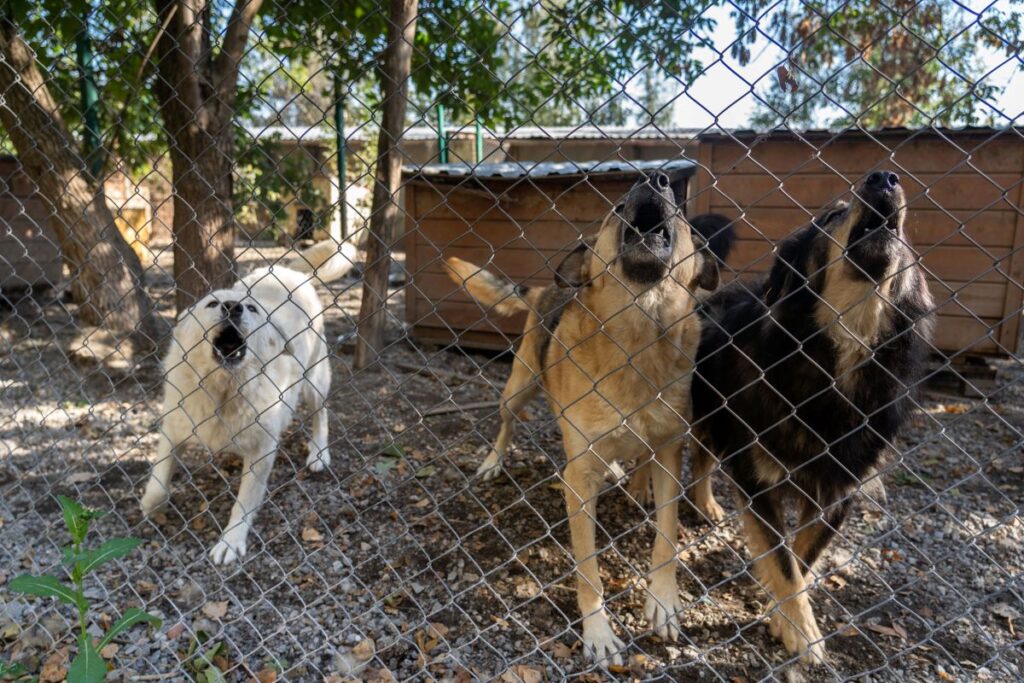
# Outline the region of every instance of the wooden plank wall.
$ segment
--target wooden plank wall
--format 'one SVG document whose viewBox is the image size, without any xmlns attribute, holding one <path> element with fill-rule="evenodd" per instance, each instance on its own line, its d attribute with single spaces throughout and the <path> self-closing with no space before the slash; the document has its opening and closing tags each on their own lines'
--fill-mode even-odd
<svg viewBox="0 0 1024 683">
<path fill-rule="evenodd" d="M 492 180 L 485 189 L 412 181 L 406 188 L 407 225 L 405 247 L 411 283 L 406 292 L 406 321 L 413 326 L 413 335 L 419 340 L 446 343 L 455 342 L 479 348 L 506 349 L 522 330 L 524 317 L 503 318 L 490 316 L 444 273 L 442 257 L 457 256 L 516 282 L 531 285 L 548 285 L 567 246 L 575 244 L 580 236 L 596 231 L 607 214 L 632 185 L 633 180 L 594 180 L 508 181 Z"/>
<path fill-rule="evenodd" d="M 41 198 L 35 192 L 33 185 L 21 170 L 17 159 L 1 158 L 0 163 L 0 290 L 22 289 L 29 286 L 51 286 L 61 281 L 62 267 L 59 247 L 49 224 L 50 214 Z"/>
<path fill-rule="evenodd" d="M 936 343 L 944 352 L 1009 353 L 1016 352 L 1022 295 L 1021 278 L 1024 261 L 1017 253 L 1024 244 L 1024 226 L 1022 176 L 1024 172 L 1024 141 L 1011 130 L 997 136 L 989 133 L 880 135 L 874 139 L 863 135 L 845 135 L 837 138 L 731 139 L 722 135 L 701 141 L 699 156 L 701 167 L 693 184 L 693 212 L 715 211 L 739 219 L 738 242 L 729 263 L 741 277 L 765 271 L 771 264 L 774 244 L 808 221 L 812 213 L 837 198 L 848 196 L 850 186 L 874 168 L 889 168 L 899 173 L 909 200 L 908 226 L 910 239 L 922 257 L 936 302 L 941 303 Z"/>
</svg>

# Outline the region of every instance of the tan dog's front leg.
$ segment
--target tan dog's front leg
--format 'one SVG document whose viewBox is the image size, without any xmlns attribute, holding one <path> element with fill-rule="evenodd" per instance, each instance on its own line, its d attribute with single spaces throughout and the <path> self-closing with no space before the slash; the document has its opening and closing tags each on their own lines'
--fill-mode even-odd
<svg viewBox="0 0 1024 683">
<path fill-rule="evenodd" d="M 572 546 L 577 569 L 577 600 L 582 617 L 583 641 L 587 654 L 596 661 L 608 660 L 611 664 L 622 666 L 621 650 L 626 646 L 613 632 L 606 609 L 596 553 L 596 517 L 597 497 L 602 481 L 602 465 L 596 455 L 587 450 L 569 460 L 564 472 L 565 497 L 570 528 Z"/>
<path fill-rule="evenodd" d="M 681 469 L 681 443 L 659 450 L 655 459 L 649 466 L 652 476 L 657 528 L 653 546 L 645 607 L 645 615 L 657 635 L 664 639 L 676 641 L 680 632 L 678 615 L 682 609 L 676 577 L 678 524 L 678 501 L 681 488 L 679 480 Z"/>
</svg>

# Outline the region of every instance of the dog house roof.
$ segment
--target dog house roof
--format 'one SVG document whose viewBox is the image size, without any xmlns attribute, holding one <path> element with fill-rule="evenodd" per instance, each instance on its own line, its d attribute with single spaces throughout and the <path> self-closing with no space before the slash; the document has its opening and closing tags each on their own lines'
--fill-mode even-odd
<svg viewBox="0 0 1024 683">
<path fill-rule="evenodd" d="M 677 179 L 693 175 L 697 164 L 689 159 L 662 160 L 554 162 L 534 162 L 530 161 L 474 164 L 462 163 L 412 165 L 404 167 L 403 174 L 408 178 L 419 178 L 430 181 L 458 180 L 471 178 L 480 179 L 524 179 L 551 178 L 628 177 L 632 177 L 658 170 L 662 171 Z"/>
</svg>

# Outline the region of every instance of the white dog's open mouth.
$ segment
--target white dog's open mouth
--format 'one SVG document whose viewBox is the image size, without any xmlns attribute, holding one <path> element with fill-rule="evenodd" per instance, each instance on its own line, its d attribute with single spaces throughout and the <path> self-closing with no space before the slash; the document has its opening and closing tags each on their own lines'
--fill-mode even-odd
<svg viewBox="0 0 1024 683">
<path fill-rule="evenodd" d="M 227 322 L 222 327 L 213 340 L 212 344 L 218 360 L 225 366 L 233 366 L 239 364 L 246 354 L 246 345 L 244 336 L 234 324 Z"/>
</svg>

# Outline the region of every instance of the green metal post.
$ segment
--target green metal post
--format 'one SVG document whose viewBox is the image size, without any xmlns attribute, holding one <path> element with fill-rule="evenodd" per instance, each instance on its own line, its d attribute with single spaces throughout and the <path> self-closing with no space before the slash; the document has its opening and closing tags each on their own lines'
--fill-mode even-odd
<svg viewBox="0 0 1024 683">
<path fill-rule="evenodd" d="M 80 73 L 79 84 L 83 120 L 85 126 L 83 152 L 87 165 L 93 175 L 99 174 L 103 161 L 100 148 L 101 144 L 100 140 L 98 104 L 99 96 L 95 81 L 93 57 L 89 35 L 88 13 L 86 14 L 76 39 L 76 54 Z"/>
<path fill-rule="evenodd" d="M 347 176 L 347 143 L 345 137 L 345 95 L 340 74 L 336 72 L 334 76 L 335 104 L 334 110 L 336 133 L 336 140 L 339 192 L 339 207 L 340 235 L 342 239 L 348 238 L 348 225 L 347 218 L 348 210 L 346 198 Z"/>
<path fill-rule="evenodd" d="M 445 110 L 443 105 L 439 104 L 437 106 L 438 147 L 440 163 L 448 163 L 448 144 L 445 120 Z"/>
<path fill-rule="evenodd" d="M 483 151 L 484 147 L 483 142 L 482 128 L 478 118 L 475 122 L 475 152 L 476 162 L 478 163 L 482 162 L 484 156 Z"/>
</svg>

